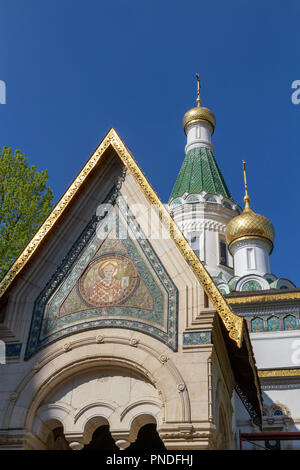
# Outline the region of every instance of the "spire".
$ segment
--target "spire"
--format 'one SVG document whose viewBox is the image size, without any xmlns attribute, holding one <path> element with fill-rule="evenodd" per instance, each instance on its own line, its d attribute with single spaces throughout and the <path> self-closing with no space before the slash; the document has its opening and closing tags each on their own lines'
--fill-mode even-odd
<svg viewBox="0 0 300 470">
<path fill-rule="evenodd" d="M 199 75 L 200 74 L 196 73 L 197 85 L 197 106 L 200 107 L 201 105 L 202 100 L 200 98 L 200 89 L 201 87 Z"/>
<path fill-rule="evenodd" d="M 170 197 L 170 201 L 186 193 L 191 194 L 198 194 L 204 191 L 211 194 L 219 194 L 225 198 L 232 199 L 232 198 L 215 159 L 213 152 L 214 150 L 211 141 L 211 136 L 214 131 L 215 125 L 215 117 L 211 111 L 201 105 L 202 101 L 200 94 L 201 83 L 200 82 L 199 73 L 196 73 L 197 87 L 197 96 L 196 100 L 197 106 L 187 111 L 183 118 L 183 125 L 187 138 L 187 143 L 185 147 L 186 156 L 174 186 Z"/>
<path fill-rule="evenodd" d="M 271 250 L 273 249 L 274 233 L 274 229 L 272 223 L 263 215 L 255 213 L 250 207 L 250 198 L 248 194 L 246 171 L 246 165 L 244 160 L 243 163 L 243 169 L 245 193 L 244 199 L 245 205 L 244 211 L 239 215 L 233 218 L 227 225 L 225 233 L 227 243 L 230 249 L 233 244 L 239 240 L 252 239 L 267 239 L 270 243 Z"/>
<path fill-rule="evenodd" d="M 243 166 L 244 183 L 245 189 L 245 195 L 243 199 L 245 203 L 245 211 L 251 210 L 250 205 L 250 198 L 248 194 L 247 186 L 246 169 L 246 165 L 245 161 L 242 162 Z"/>
<path fill-rule="evenodd" d="M 215 158 L 211 150 L 203 147 L 199 147 L 188 151 L 185 158 L 171 194 L 170 200 L 183 196 L 184 193 L 193 194 L 198 194 L 205 190 L 206 193 L 219 194 L 226 198 L 231 199 L 232 198 Z"/>
<path fill-rule="evenodd" d="M 210 134 L 213 134 L 215 127 L 216 122 L 214 114 L 208 108 L 201 106 L 202 100 L 200 97 L 200 89 L 201 87 L 199 75 L 200 74 L 196 73 L 197 85 L 197 100 L 196 98 L 197 106 L 192 108 L 186 112 L 183 118 L 183 125 L 186 135 L 188 131 L 188 126 L 195 123 L 200 122 L 209 124 Z"/>
</svg>

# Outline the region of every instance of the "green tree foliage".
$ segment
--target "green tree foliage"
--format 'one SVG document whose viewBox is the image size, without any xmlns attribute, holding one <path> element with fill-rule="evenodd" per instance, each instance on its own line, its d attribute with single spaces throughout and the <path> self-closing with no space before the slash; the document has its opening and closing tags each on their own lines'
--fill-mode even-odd
<svg viewBox="0 0 300 470">
<path fill-rule="evenodd" d="M 13 263 L 20 254 L 51 210 L 52 206 L 53 194 L 51 189 L 46 186 L 48 175 L 47 169 L 39 173 L 34 166 L 29 167 L 26 157 L 17 149 L 13 155 L 11 148 L 3 147 L 3 150 L 0 149 L 0 279 L 2 278 Z"/>
</svg>

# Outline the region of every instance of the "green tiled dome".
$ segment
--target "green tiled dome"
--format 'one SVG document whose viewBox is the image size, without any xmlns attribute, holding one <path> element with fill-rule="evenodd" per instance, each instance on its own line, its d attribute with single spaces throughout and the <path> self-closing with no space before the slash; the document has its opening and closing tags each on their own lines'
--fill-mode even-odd
<svg viewBox="0 0 300 470">
<path fill-rule="evenodd" d="M 208 193 L 219 194 L 226 198 L 232 198 L 225 182 L 213 154 L 208 148 L 200 147 L 188 151 L 185 158 L 171 194 L 170 200 L 180 197 L 185 193 L 194 194 L 198 194 L 203 190 Z"/>
</svg>

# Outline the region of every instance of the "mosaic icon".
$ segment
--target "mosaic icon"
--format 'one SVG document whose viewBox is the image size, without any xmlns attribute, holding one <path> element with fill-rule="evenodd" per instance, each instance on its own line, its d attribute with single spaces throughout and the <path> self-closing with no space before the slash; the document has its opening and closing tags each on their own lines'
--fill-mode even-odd
<svg viewBox="0 0 300 470">
<path fill-rule="evenodd" d="M 131 260 L 123 255 L 113 254 L 108 254 L 98 258 L 91 263 L 89 265 L 79 280 L 79 291 L 82 297 L 88 304 L 99 307 L 102 306 L 116 305 L 123 301 L 132 293 L 136 286 L 138 278 L 136 270 Z"/>
</svg>

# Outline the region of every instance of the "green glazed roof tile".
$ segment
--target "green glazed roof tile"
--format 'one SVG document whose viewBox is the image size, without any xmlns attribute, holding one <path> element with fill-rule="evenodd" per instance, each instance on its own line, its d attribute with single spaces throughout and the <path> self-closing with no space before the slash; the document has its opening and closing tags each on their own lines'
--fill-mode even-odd
<svg viewBox="0 0 300 470">
<path fill-rule="evenodd" d="M 197 194 L 204 190 L 206 193 L 219 194 L 224 197 L 232 199 L 229 191 L 212 152 L 206 148 L 200 147 L 188 151 L 185 158 L 171 194 L 170 200 L 181 196 L 185 193 L 193 194 Z"/>
</svg>

